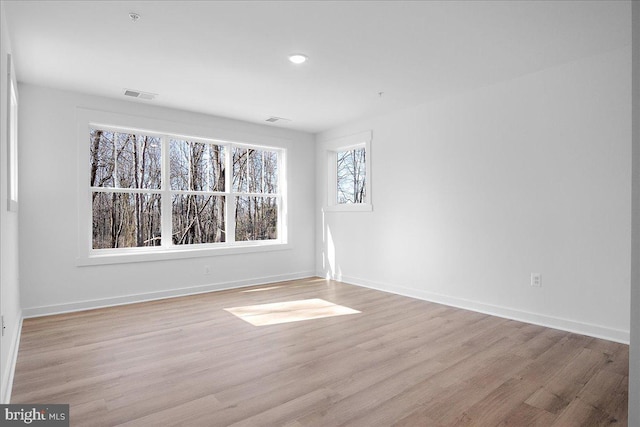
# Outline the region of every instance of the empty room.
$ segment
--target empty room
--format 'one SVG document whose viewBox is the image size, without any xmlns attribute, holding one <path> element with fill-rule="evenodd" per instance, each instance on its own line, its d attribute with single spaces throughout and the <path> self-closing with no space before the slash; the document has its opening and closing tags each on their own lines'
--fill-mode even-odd
<svg viewBox="0 0 640 427">
<path fill-rule="evenodd" d="M 44 1 L 1 0 L 0 158 L 1 424 L 79 426 L 640 426 L 640 168 L 638 82 L 640 4 L 630 1 Z"/>
</svg>

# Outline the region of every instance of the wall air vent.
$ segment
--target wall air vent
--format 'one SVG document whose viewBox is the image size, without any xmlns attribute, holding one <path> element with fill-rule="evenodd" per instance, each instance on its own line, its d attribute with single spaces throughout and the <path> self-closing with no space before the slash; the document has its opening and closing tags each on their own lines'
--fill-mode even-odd
<svg viewBox="0 0 640 427">
<path fill-rule="evenodd" d="M 150 100 L 154 99 L 157 95 L 158 94 L 144 92 L 135 90 L 127 89 L 124 90 L 124 95 L 127 96 L 148 100 Z"/>
<path fill-rule="evenodd" d="M 291 122 L 291 120 L 289 119 L 278 117 L 272 116 L 266 119 L 266 121 L 272 123 L 284 121 L 282 122 Z"/>
</svg>

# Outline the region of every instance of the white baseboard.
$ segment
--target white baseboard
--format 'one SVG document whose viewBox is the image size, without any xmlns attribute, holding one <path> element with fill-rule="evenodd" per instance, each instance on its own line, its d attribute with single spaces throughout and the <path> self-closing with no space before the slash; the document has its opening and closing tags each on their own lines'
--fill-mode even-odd
<svg viewBox="0 0 640 427">
<path fill-rule="evenodd" d="M 460 308 L 496 316 L 538 325 L 622 343 L 629 344 L 630 334 L 628 330 L 620 330 L 587 323 L 529 312 L 433 293 L 427 291 L 347 276 L 341 276 L 338 280 L 346 283 Z M 308 271 L 295 273 L 205 285 L 139 294 L 45 306 L 24 308 L 20 319 L 50 315 L 128 304 L 222 290 L 274 283 L 275 282 L 300 279 L 314 276 L 321 277 L 326 277 L 325 273 Z"/>
<path fill-rule="evenodd" d="M 345 283 L 410 297 L 491 315 L 532 324 L 608 340 L 629 345 L 630 331 L 615 329 L 587 323 L 508 308 L 429 292 L 422 290 L 376 282 L 364 279 L 346 276 L 341 276 L 338 280 Z M 323 277 L 327 276 L 322 272 L 317 272 L 316 276 Z"/>
<path fill-rule="evenodd" d="M 22 311 L 25 318 L 29 318 L 80 311 L 135 303 L 176 297 L 244 287 L 260 285 L 283 281 L 299 279 L 316 276 L 312 270 L 307 272 L 302 272 L 233 281 L 160 291 L 91 300 L 36 307 L 24 308 Z"/>
<path fill-rule="evenodd" d="M 3 398 L 1 404 L 10 404 L 14 375 L 16 366 L 22 327 L 23 317 L 22 312 L 18 312 L 18 316 L 19 320 L 16 332 L 12 341 L 9 353 L 9 359 L 7 362 L 6 371 L 3 368 L 2 384 Z"/>
</svg>

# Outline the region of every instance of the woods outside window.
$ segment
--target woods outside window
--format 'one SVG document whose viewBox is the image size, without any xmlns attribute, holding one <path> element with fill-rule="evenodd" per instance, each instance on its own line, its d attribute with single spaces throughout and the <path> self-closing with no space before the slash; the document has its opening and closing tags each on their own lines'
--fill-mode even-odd
<svg viewBox="0 0 640 427">
<path fill-rule="evenodd" d="M 10 53 L 7 57 L 7 93 L 8 97 L 7 134 L 8 185 L 7 192 L 7 210 L 15 212 L 18 208 L 18 102 L 17 83 L 13 69 L 13 62 Z"/>
<path fill-rule="evenodd" d="M 371 198 L 371 161 L 370 157 L 371 143 L 371 131 L 357 134 L 325 142 L 327 149 L 327 170 L 328 182 L 326 211 L 372 211 Z"/>
<path fill-rule="evenodd" d="M 359 204 L 366 203 L 367 198 L 366 189 L 366 150 L 364 146 L 361 146 L 344 150 L 336 151 L 336 204 Z"/>
<path fill-rule="evenodd" d="M 88 171 L 85 182 L 89 191 L 89 210 L 90 246 L 87 251 L 89 257 L 179 251 L 186 251 L 264 246 L 286 243 L 286 224 L 284 220 L 284 149 L 280 148 L 185 136 L 89 123 L 83 142 L 88 146 L 84 163 Z M 81 246 L 88 241 L 80 236 Z"/>
</svg>

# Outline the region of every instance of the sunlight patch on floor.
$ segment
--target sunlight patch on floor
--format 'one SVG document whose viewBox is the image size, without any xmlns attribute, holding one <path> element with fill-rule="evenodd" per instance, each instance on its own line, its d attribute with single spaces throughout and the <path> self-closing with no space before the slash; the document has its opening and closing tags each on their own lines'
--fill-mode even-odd
<svg viewBox="0 0 640 427">
<path fill-rule="evenodd" d="M 271 325 L 292 322 L 361 313 L 359 311 L 320 299 L 308 299 L 302 300 L 229 308 L 225 308 L 224 310 L 255 326 Z"/>
</svg>

